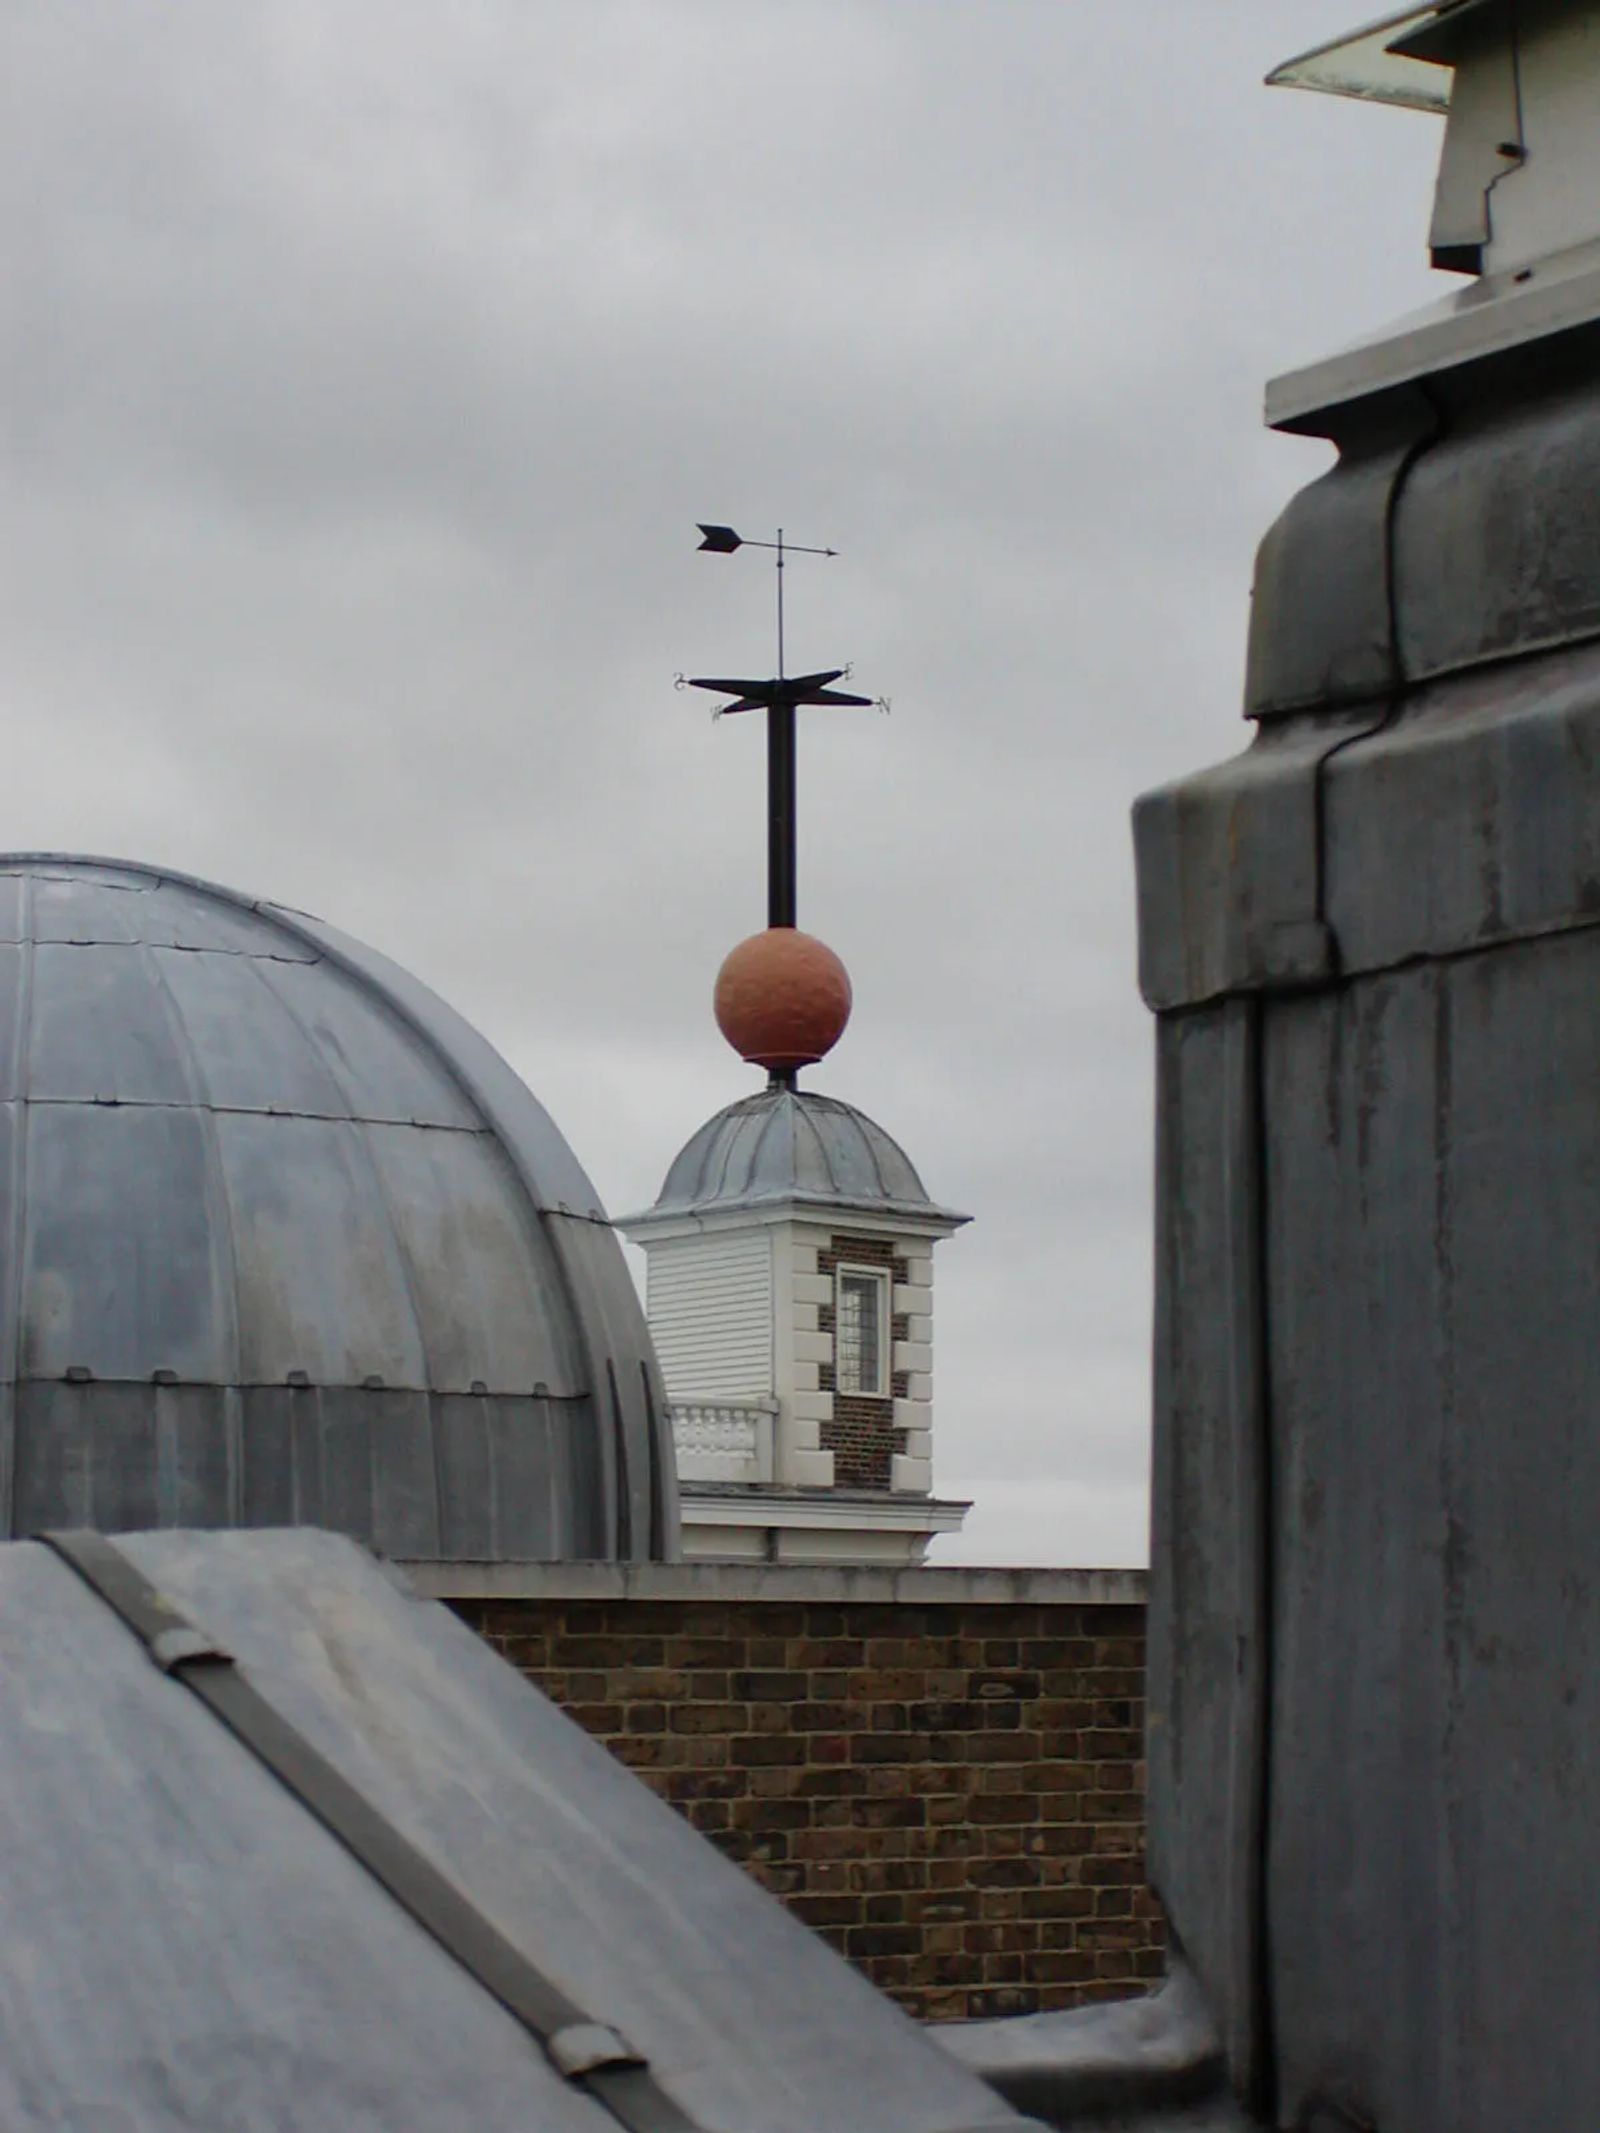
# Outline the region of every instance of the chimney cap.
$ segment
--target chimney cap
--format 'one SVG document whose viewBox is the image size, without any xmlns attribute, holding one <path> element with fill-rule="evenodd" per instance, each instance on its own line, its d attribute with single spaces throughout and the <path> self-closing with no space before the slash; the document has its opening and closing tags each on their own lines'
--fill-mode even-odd
<svg viewBox="0 0 1600 2133">
<path fill-rule="evenodd" d="M 1401 9 L 1323 43 L 1279 65 L 1266 78 L 1268 85 L 1305 89 L 1443 114 L 1449 110 L 1455 52 L 1454 32 L 1462 16 L 1480 16 L 1505 0 L 1435 0 L 1435 4 Z"/>
</svg>

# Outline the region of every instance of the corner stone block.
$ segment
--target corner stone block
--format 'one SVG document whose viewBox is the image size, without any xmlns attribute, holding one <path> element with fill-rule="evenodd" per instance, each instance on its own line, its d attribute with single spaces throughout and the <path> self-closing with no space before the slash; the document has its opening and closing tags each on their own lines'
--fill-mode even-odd
<svg viewBox="0 0 1600 2133">
<path fill-rule="evenodd" d="M 831 1363 L 834 1359 L 834 1338 L 832 1334 L 797 1329 L 794 1336 L 794 1352 L 797 1362 L 809 1362 L 815 1364 Z M 909 1365 L 902 1366 L 897 1362 L 895 1367 L 913 1367 Z"/>
<path fill-rule="evenodd" d="M 831 1452 L 802 1450 L 796 1450 L 789 1461 L 790 1473 L 789 1478 L 794 1486 L 830 1488 L 834 1485 L 834 1457 Z"/>
<path fill-rule="evenodd" d="M 932 1402 L 932 1380 L 930 1372 L 913 1370 L 908 1374 L 907 1395 L 911 1401 Z"/>
<path fill-rule="evenodd" d="M 795 1392 L 790 1402 L 790 1413 L 795 1418 L 819 1423 L 832 1420 L 834 1409 L 834 1395 L 813 1389 Z"/>
<path fill-rule="evenodd" d="M 893 1343 L 892 1368 L 897 1371 L 929 1373 L 932 1368 L 932 1353 L 931 1342 L 908 1340 Z M 799 1349 L 797 1344 L 797 1353 L 810 1352 Z"/>
<path fill-rule="evenodd" d="M 833 1302 L 834 1284 L 830 1277 L 811 1271 L 796 1274 L 793 1283 L 793 1294 L 796 1305 L 824 1305 Z M 815 1252 L 810 1255 L 814 1266 Z M 905 1306 L 910 1310 L 916 1306 Z M 903 1308 L 897 1304 L 895 1308 Z"/>
<path fill-rule="evenodd" d="M 924 1316 L 931 1314 L 932 1306 L 932 1288 L 922 1284 L 898 1283 L 893 1286 L 892 1308 L 894 1312 Z"/>
<path fill-rule="evenodd" d="M 932 1336 L 932 1320 L 930 1315 L 913 1315 L 908 1316 L 908 1338 L 912 1342 L 931 1346 Z"/>
<path fill-rule="evenodd" d="M 806 1395 L 821 1396 L 819 1366 L 815 1361 L 796 1361 L 793 1366 L 793 1386 L 796 1397 Z M 828 1413 L 831 1417 L 831 1394 Z"/>
<path fill-rule="evenodd" d="M 931 1492 L 932 1482 L 931 1459 L 904 1456 L 896 1454 L 891 1460 L 891 1489 L 896 1492 L 926 1495 Z"/>
<path fill-rule="evenodd" d="M 932 1432 L 926 1429 L 917 1429 L 905 1432 L 902 1449 L 904 1458 L 908 1461 L 931 1461 L 931 1450 Z"/>
<path fill-rule="evenodd" d="M 796 1451 L 814 1452 L 821 1449 L 820 1438 L 821 1422 L 817 1419 L 794 1414 L 790 1418 L 787 1434 L 790 1447 Z"/>
<path fill-rule="evenodd" d="M 818 1331 L 818 1317 L 819 1309 L 818 1304 L 796 1300 L 793 1307 L 793 1322 L 798 1332 L 814 1333 Z"/>
<path fill-rule="evenodd" d="M 931 1404 L 927 1399 L 896 1399 L 893 1404 L 893 1425 L 897 1430 L 926 1430 L 931 1428 Z"/>
</svg>

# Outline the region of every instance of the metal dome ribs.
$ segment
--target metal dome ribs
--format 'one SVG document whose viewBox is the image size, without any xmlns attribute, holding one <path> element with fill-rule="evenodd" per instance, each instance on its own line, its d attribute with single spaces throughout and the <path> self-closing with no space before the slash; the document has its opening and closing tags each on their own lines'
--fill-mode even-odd
<svg viewBox="0 0 1600 2133">
<path fill-rule="evenodd" d="M 673 1484 L 663 1402 L 642 1314 L 593 1188 L 543 1108 L 486 1041 L 405 972 L 319 921 L 166 872 L 129 864 L 25 855 L 0 861 L 0 1527 L 328 1524 L 395 1556 L 467 1558 L 659 1556 L 671 1547 Z"/>
</svg>

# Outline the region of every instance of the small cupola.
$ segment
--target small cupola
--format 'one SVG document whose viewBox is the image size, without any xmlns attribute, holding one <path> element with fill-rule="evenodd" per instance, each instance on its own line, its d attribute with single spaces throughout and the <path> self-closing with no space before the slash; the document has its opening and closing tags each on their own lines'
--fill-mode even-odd
<svg viewBox="0 0 1600 2133">
<path fill-rule="evenodd" d="M 797 711 L 871 707 L 872 700 L 834 687 L 849 671 L 839 665 L 792 676 L 785 667 L 784 572 L 789 556 L 831 557 L 834 550 L 744 539 L 730 526 L 701 524 L 701 549 L 721 556 L 762 547 L 777 559 L 777 658 L 771 679 L 698 678 L 687 684 L 727 698 L 716 715 L 763 714 L 767 738 L 768 925 L 729 952 L 716 979 L 713 1008 L 721 1033 L 743 1061 L 766 1072 L 767 1087 L 718 1111 L 674 1159 L 655 1205 L 617 1224 L 647 1256 L 647 1317 L 668 1390 L 682 1503 L 684 1552 L 689 1559 L 919 1563 L 932 1536 L 958 1529 L 968 1506 L 933 1498 L 933 1247 L 969 1218 L 932 1201 L 907 1155 L 883 1129 L 851 1105 L 797 1086 L 799 1074 L 831 1053 L 850 1020 L 853 992 L 845 965 L 829 946 L 797 927 Z"/>
<path fill-rule="evenodd" d="M 969 1218 L 932 1200 L 899 1143 L 860 1110 L 829 1096 L 777 1084 L 726 1107 L 697 1131 L 673 1162 L 654 1207 L 619 1224 L 647 1258 L 647 1316 L 672 1407 L 687 1556 L 917 1562 L 934 1534 L 958 1529 L 966 1507 L 933 1498 L 933 1250 Z"/>
</svg>

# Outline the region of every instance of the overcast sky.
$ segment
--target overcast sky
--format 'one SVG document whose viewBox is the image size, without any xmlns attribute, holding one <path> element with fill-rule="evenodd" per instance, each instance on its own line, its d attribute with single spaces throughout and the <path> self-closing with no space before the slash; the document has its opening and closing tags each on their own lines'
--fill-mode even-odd
<svg viewBox="0 0 1600 2133">
<path fill-rule="evenodd" d="M 696 555 L 696 518 L 833 545 L 839 558 L 790 573 L 791 667 L 844 662 L 894 714 L 813 712 L 802 734 L 800 916 L 852 969 L 856 1020 L 813 1085 L 864 1107 L 905 1145 L 934 1195 L 976 1217 L 937 1257 L 936 1483 L 977 1500 L 960 1557 L 1062 1564 L 1143 1560 L 1148 1420 L 1150 1025 L 1136 993 L 1128 807 L 1140 789 L 1234 751 L 1253 544 L 1324 450 L 1260 431 L 1262 381 L 1451 286 L 1423 264 L 1437 121 L 1260 87 L 1269 65 L 1368 12 L 1357 0 L 0 0 L 6 411 L 3 847 L 81 850 L 161 862 L 316 911 L 407 963 L 483 1028 L 550 1106 L 614 1213 L 649 1202 L 675 1149 L 706 1116 L 756 1085 L 712 1025 L 709 988 L 725 950 L 764 922 L 761 728 L 672 689 L 674 672 L 769 672 L 772 584 L 760 558 Z"/>
</svg>

